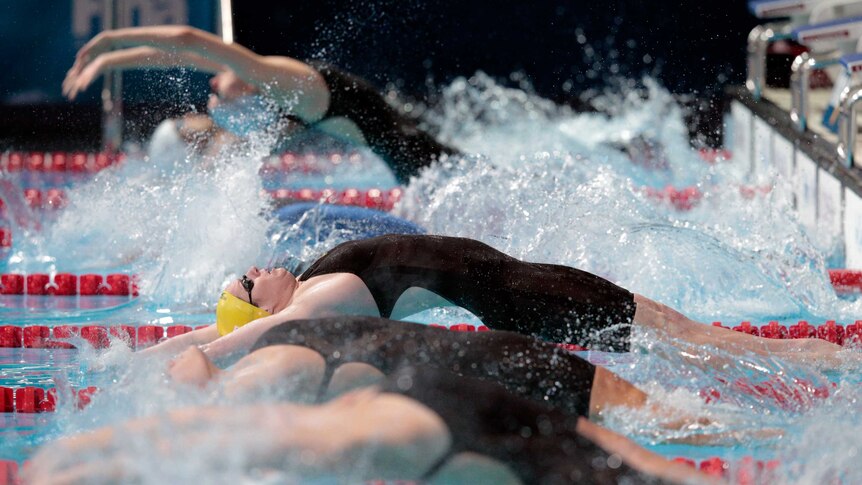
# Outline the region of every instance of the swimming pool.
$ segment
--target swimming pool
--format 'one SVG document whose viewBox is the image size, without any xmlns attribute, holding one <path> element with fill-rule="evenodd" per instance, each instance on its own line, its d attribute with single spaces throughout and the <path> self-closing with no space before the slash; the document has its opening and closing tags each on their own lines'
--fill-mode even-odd
<svg viewBox="0 0 862 485">
<path fill-rule="evenodd" d="M 441 103 L 429 120 L 442 137 L 470 153 L 483 153 L 429 169 L 408 186 L 393 212 L 435 233 L 473 237 L 524 260 L 567 264 L 603 275 L 621 285 L 672 306 L 704 322 L 777 321 L 788 324 L 804 318 L 818 324 L 830 318 L 849 324 L 861 314 L 858 302 L 835 297 L 824 270 L 831 246 L 829 238 L 805 234 L 782 195 L 785 181 L 753 180 L 734 161 L 708 165 L 690 148 L 678 108 L 657 84 L 646 82 L 646 99 L 634 94 L 617 99 L 616 116 L 573 113 L 523 91 L 503 88 L 481 74 L 448 85 Z M 391 188 L 395 182 L 369 153 L 340 155 L 350 162 L 334 164 L 330 152 L 308 160 L 308 170 L 261 170 L 262 146 L 228 157 L 201 171 L 180 157 L 176 160 L 131 159 L 82 180 L 60 180 L 69 204 L 41 219 L 42 228 L 13 227 L 14 244 L 6 258 L 4 272 L 122 273 L 139 275 L 141 297 L 129 301 L 80 297 L 61 310 L 37 298 L 3 300 L 2 324 L 201 325 L 212 318 L 213 294 L 251 262 L 285 261 L 285 254 L 306 262 L 352 235 L 348 232 L 329 234 L 322 241 L 283 236 L 293 229 L 272 220 L 267 191 L 284 187 Z M 657 444 L 676 435 L 641 416 L 621 411 L 609 419 L 609 425 L 667 456 L 778 459 L 783 482 L 813 481 L 834 475 L 851 484 L 859 472 L 850 464 L 858 422 L 854 366 L 827 374 L 763 358 L 737 362 L 720 375 L 694 367 L 683 355 L 682 347 L 645 334 L 640 341 L 647 351 L 621 355 L 594 353 L 584 354 L 679 407 L 712 417 L 714 424 L 685 434 L 725 431 L 748 433 L 742 445 L 690 446 Z M 140 362 L 121 343 L 107 350 L 1 349 L 0 384 L 46 386 L 55 378 L 77 389 L 92 385 L 103 389 L 82 412 L 67 400 L 52 414 L 5 414 L 0 458 L 24 460 L 39 440 L 189 403 L 212 402 L 214 395 L 167 386 L 161 373 L 164 362 Z M 826 399 L 804 397 L 804 406 L 788 407 L 768 395 L 725 382 L 779 382 L 796 389 L 794 378 L 831 390 Z M 617 146 L 639 136 L 663 146 L 666 170 L 634 164 Z M 667 185 L 697 187 L 704 196 L 687 212 L 652 199 L 641 187 L 663 188 Z M 158 467 L 146 476 L 149 481 L 209 476 L 204 454 Z M 416 320 L 449 324 L 472 320 L 472 316 L 449 310 L 417 315 Z M 773 186 L 770 192 L 747 199 L 739 186 Z M 56 187 L 54 180 L 14 179 L 19 186 Z M 786 430 L 784 439 L 761 437 L 755 432 L 775 428 Z M 721 398 L 706 404 L 700 394 L 719 388 Z M 828 449 L 822 446 L 824 432 L 832 438 Z"/>
</svg>

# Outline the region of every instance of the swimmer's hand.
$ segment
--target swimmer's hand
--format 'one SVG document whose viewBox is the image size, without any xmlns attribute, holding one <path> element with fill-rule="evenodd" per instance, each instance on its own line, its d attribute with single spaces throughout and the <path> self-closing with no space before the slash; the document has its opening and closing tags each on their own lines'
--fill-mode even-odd
<svg viewBox="0 0 862 485">
<path fill-rule="evenodd" d="M 62 85 L 63 95 L 70 100 L 74 100 L 79 93 L 89 87 L 92 82 L 103 73 L 106 59 L 100 57 L 89 63 L 84 67 L 80 69 L 76 69 L 77 64 L 73 68 L 68 71 Z"/>
</svg>

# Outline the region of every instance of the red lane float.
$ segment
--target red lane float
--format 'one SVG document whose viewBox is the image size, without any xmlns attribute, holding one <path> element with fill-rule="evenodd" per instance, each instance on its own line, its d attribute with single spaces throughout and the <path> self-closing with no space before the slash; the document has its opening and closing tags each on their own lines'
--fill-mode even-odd
<svg viewBox="0 0 862 485">
<path fill-rule="evenodd" d="M 12 460 L 0 460 L 0 485 L 17 485 L 21 483 L 19 476 L 19 466 L 17 462 Z"/>
<path fill-rule="evenodd" d="M 813 401 L 827 399 L 837 386 L 835 382 L 828 385 L 817 385 L 805 379 L 793 378 L 791 382 L 776 378 L 771 378 L 756 382 L 746 378 L 740 378 L 730 381 L 720 378 L 716 378 L 722 385 L 736 392 L 748 395 L 761 400 L 768 400 L 781 409 L 793 412 L 799 412 L 810 408 Z M 723 398 L 721 392 L 715 388 L 701 389 L 699 394 L 706 404 L 717 402 Z"/>
<path fill-rule="evenodd" d="M 96 349 L 108 348 L 112 339 L 118 339 L 130 347 L 136 349 L 141 349 L 154 345 L 166 337 L 171 338 L 192 331 L 191 327 L 180 325 L 165 327 L 153 325 L 145 325 L 137 327 L 130 325 L 113 325 L 109 326 L 97 325 L 63 325 L 52 327 L 40 325 L 17 326 L 5 325 L 0 327 L 0 348 L 61 348 L 72 349 L 76 348 L 68 340 L 80 337 Z"/>
<path fill-rule="evenodd" d="M 388 190 L 384 189 L 370 189 L 366 190 L 350 189 L 341 190 L 327 189 L 318 190 L 312 189 L 279 189 L 268 192 L 278 205 L 294 202 L 318 202 L 341 205 L 356 206 L 379 210 L 388 211 L 400 200 L 403 193 L 401 188 L 397 187 Z"/>
<path fill-rule="evenodd" d="M 347 153 L 333 153 L 328 155 L 310 154 L 298 154 L 289 152 L 270 157 L 265 160 L 263 165 L 261 171 L 265 173 L 286 172 L 310 174 L 316 174 L 323 173 L 341 165 L 350 164 L 356 165 L 363 159 L 357 152 Z"/>
<path fill-rule="evenodd" d="M 672 461 L 693 467 L 709 475 L 721 478 L 729 479 L 734 474 L 732 482 L 742 485 L 748 485 L 758 483 L 771 483 L 776 479 L 773 475 L 780 466 L 780 462 L 776 460 L 757 460 L 750 456 L 746 456 L 733 463 L 718 457 L 713 457 L 698 461 L 689 458 L 679 457 L 672 459 Z"/>
<path fill-rule="evenodd" d="M 823 325 L 813 326 L 803 319 L 788 327 L 780 324 L 775 320 L 759 327 L 755 326 L 749 321 L 743 321 L 739 325 L 732 327 L 732 330 L 766 338 L 779 339 L 792 339 L 817 338 L 841 345 L 862 345 L 862 320 L 856 320 L 853 324 L 842 325 L 833 320 L 827 320 Z M 730 328 L 717 321 L 712 323 L 713 327 Z"/>
<path fill-rule="evenodd" d="M 109 335 L 118 338 L 135 347 L 140 348 L 158 343 L 162 338 L 172 338 L 207 326 L 198 326 L 174 325 L 166 327 L 154 325 L 133 326 L 127 325 L 102 326 L 98 325 L 61 325 L 52 327 L 37 325 L 21 326 L 5 325 L 0 327 L 0 348 L 70 348 L 64 340 L 80 336 L 97 348 L 105 348 L 109 342 Z M 731 328 L 718 321 L 712 322 L 713 326 L 719 327 L 766 338 L 783 339 L 818 338 L 842 345 L 862 345 L 862 320 L 857 320 L 853 324 L 843 325 L 837 323 L 832 319 L 819 326 L 810 325 L 807 321 L 801 321 L 788 327 L 773 320 L 759 327 L 746 320 Z M 454 331 L 489 331 L 488 326 L 460 323 L 449 326 L 437 324 L 428 324 L 432 327 L 445 328 Z M 588 349 L 574 344 L 558 343 L 560 347 L 573 351 L 583 351 Z"/>
<path fill-rule="evenodd" d="M 36 413 L 55 412 L 58 392 L 56 388 L 44 388 L 32 386 L 15 388 L 0 387 L 0 413 Z M 93 395 L 100 390 L 94 386 L 80 389 L 70 389 L 77 409 L 82 409 L 90 403 Z"/>
<path fill-rule="evenodd" d="M 123 162 L 127 156 L 122 153 L 53 152 L 2 152 L 0 156 L 0 172 L 19 172 L 23 171 L 40 172 L 96 172 Z M 357 164 L 363 159 L 358 152 L 344 153 L 332 153 L 327 155 L 315 154 L 300 154 L 288 152 L 265 159 L 262 170 L 266 172 L 287 172 L 318 173 L 345 164 Z"/>
<path fill-rule="evenodd" d="M 701 148 L 698 152 L 700 157 L 709 164 L 713 164 L 724 161 L 728 161 L 732 159 L 732 155 L 730 151 L 725 149 Z"/>
<path fill-rule="evenodd" d="M 266 192 L 273 197 L 277 203 L 320 201 L 333 204 L 358 206 L 382 210 L 390 210 L 401 197 L 403 190 L 399 187 L 389 189 L 382 189 L 374 188 L 365 190 L 353 189 L 340 190 L 326 189 L 321 190 L 304 188 L 298 189 L 279 189 Z M 68 197 L 65 191 L 55 188 L 43 190 L 32 188 L 27 188 L 23 190 L 24 199 L 32 209 L 60 209 L 66 206 L 68 202 Z M 0 210 L 4 207 L 4 203 L 0 200 Z"/>
<path fill-rule="evenodd" d="M 862 293 L 862 270 L 836 269 L 830 269 L 829 274 L 830 280 L 837 293 L 842 294 Z"/>
<path fill-rule="evenodd" d="M 669 204 L 675 209 L 679 211 L 687 211 L 693 209 L 700 201 L 703 197 L 703 193 L 699 188 L 692 186 L 680 188 L 668 186 L 663 189 L 658 189 L 650 187 L 644 187 L 642 190 L 645 195 L 652 199 Z M 768 194 L 772 190 L 771 186 L 740 186 L 739 191 L 741 196 L 746 199 L 751 199 L 758 195 L 763 195 Z"/>
<path fill-rule="evenodd" d="M 62 152 L 5 152 L 0 155 L 0 172 L 18 172 L 22 171 L 43 172 L 96 172 L 120 163 L 125 159 L 125 155 L 121 153 L 113 154 L 106 153 Z"/>
<path fill-rule="evenodd" d="M 15 273 L 0 274 L 0 295 L 65 296 L 138 296 L 138 290 L 133 277 L 125 274 L 110 274 L 106 275 L 92 274 L 75 275 L 70 273 L 56 273 L 52 275 L 45 273 L 34 273 L 26 275 Z"/>
</svg>

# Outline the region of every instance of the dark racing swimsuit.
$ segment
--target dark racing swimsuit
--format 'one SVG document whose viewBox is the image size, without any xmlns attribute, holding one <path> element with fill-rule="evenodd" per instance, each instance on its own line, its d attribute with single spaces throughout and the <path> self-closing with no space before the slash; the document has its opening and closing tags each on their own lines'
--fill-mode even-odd
<svg viewBox="0 0 862 485">
<path fill-rule="evenodd" d="M 569 342 L 587 345 L 596 350 L 627 351 L 629 347 L 630 328 L 635 312 L 635 305 L 632 293 L 597 276 L 567 266 L 524 262 L 504 254 L 483 243 L 471 239 L 437 236 L 409 235 L 388 235 L 340 244 L 320 258 L 298 278 L 301 282 L 316 276 L 341 272 L 355 274 L 364 282 L 373 296 L 381 316 L 389 317 L 397 300 L 407 288 L 415 287 L 427 289 L 476 315 L 490 328 L 517 332 L 556 342 Z"/>
<path fill-rule="evenodd" d="M 505 464 L 526 484 L 556 485 L 571 484 L 617 485 L 622 484 L 663 483 L 657 479 L 637 472 L 577 432 L 577 417 L 566 414 L 537 402 L 514 395 L 496 383 L 456 376 L 440 369 L 406 368 L 388 377 L 382 387 L 382 391 L 405 395 L 432 409 L 445 422 L 453 440 L 449 452 L 438 465 L 426 474 L 427 478 L 445 464 L 445 460 L 460 452 L 472 452 L 491 457 Z"/>
<path fill-rule="evenodd" d="M 399 183 L 403 184 L 408 182 L 410 177 L 417 174 L 419 170 L 435 161 L 442 155 L 457 154 L 457 150 L 440 143 L 432 136 L 418 128 L 415 120 L 403 114 L 389 104 L 373 86 L 363 79 L 321 62 L 312 61 L 308 63 L 317 70 L 324 79 L 329 89 L 330 95 L 329 107 L 321 119 L 313 123 L 301 123 L 311 127 L 324 121 L 335 118 L 345 118 L 351 121 L 359 128 L 369 147 L 389 165 Z"/>
<path fill-rule="evenodd" d="M 252 351 L 271 345 L 298 345 L 317 351 L 327 362 L 327 379 L 338 365 L 350 362 L 360 362 L 372 365 L 386 374 L 404 366 L 421 366 L 425 368 L 437 368 L 461 375 L 498 382 L 511 392 L 532 400 L 543 402 L 575 415 L 587 416 L 596 366 L 553 344 L 515 333 L 502 331 L 486 332 L 458 332 L 412 323 L 362 316 L 343 316 L 321 319 L 290 321 L 270 329 L 259 338 Z"/>
<path fill-rule="evenodd" d="M 332 372 L 343 363 L 360 362 L 372 365 L 388 375 L 382 386 L 382 391 L 405 395 L 427 406 L 444 421 L 452 437 L 451 449 L 426 475 L 431 475 L 451 457 L 459 452 L 473 452 L 492 457 L 510 467 L 525 484 L 585 483 L 608 484 L 649 482 L 649 478 L 613 461 L 607 453 L 576 432 L 578 416 L 587 416 L 595 366 L 551 343 L 509 332 L 456 332 L 413 323 L 360 316 L 342 316 L 327 318 L 290 321 L 268 330 L 256 343 L 253 350 L 272 345 L 298 345 L 317 351 L 326 360 L 327 374 L 319 392 L 323 396 Z"/>
<path fill-rule="evenodd" d="M 411 323 L 359 316 L 342 316 L 329 318 L 290 321 L 268 330 L 256 343 L 252 351 L 271 345 L 299 345 L 319 352 L 327 363 L 327 376 L 319 392 L 322 396 L 332 373 L 340 364 L 360 362 L 372 365 L 388 375 L 382 386 L 382 391 L 405 395 L 427 406 L 444 421 L 452 437 L 451 450 L 428 472 L 429 476 L 458 452 L 473 452 L 492 457 L 510 467 L 524 483 L 558 484 L 575 483 L 593 484 L 644 483 L 653 480 L 611 460 L 606 452 L 576 432 L 578 416 L 587 416 L 595 366 L 553 344 L 510 332 L 457 332 Z"/>
</svg>

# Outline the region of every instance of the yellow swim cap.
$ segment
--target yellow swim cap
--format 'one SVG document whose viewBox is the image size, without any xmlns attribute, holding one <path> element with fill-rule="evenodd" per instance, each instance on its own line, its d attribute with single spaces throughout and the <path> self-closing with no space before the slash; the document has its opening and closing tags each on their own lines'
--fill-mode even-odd
<svg viewBox="0 0 862 485">
<path fill-rule="evenodd" d="M 216 323 L 219 334 L 223 336 L 232 332 L 235 328 L 243 326 L 252 321 L 272 314 L 247 302 L 224 290 L 220 297 L 216 307 Z"/>
</svg>

